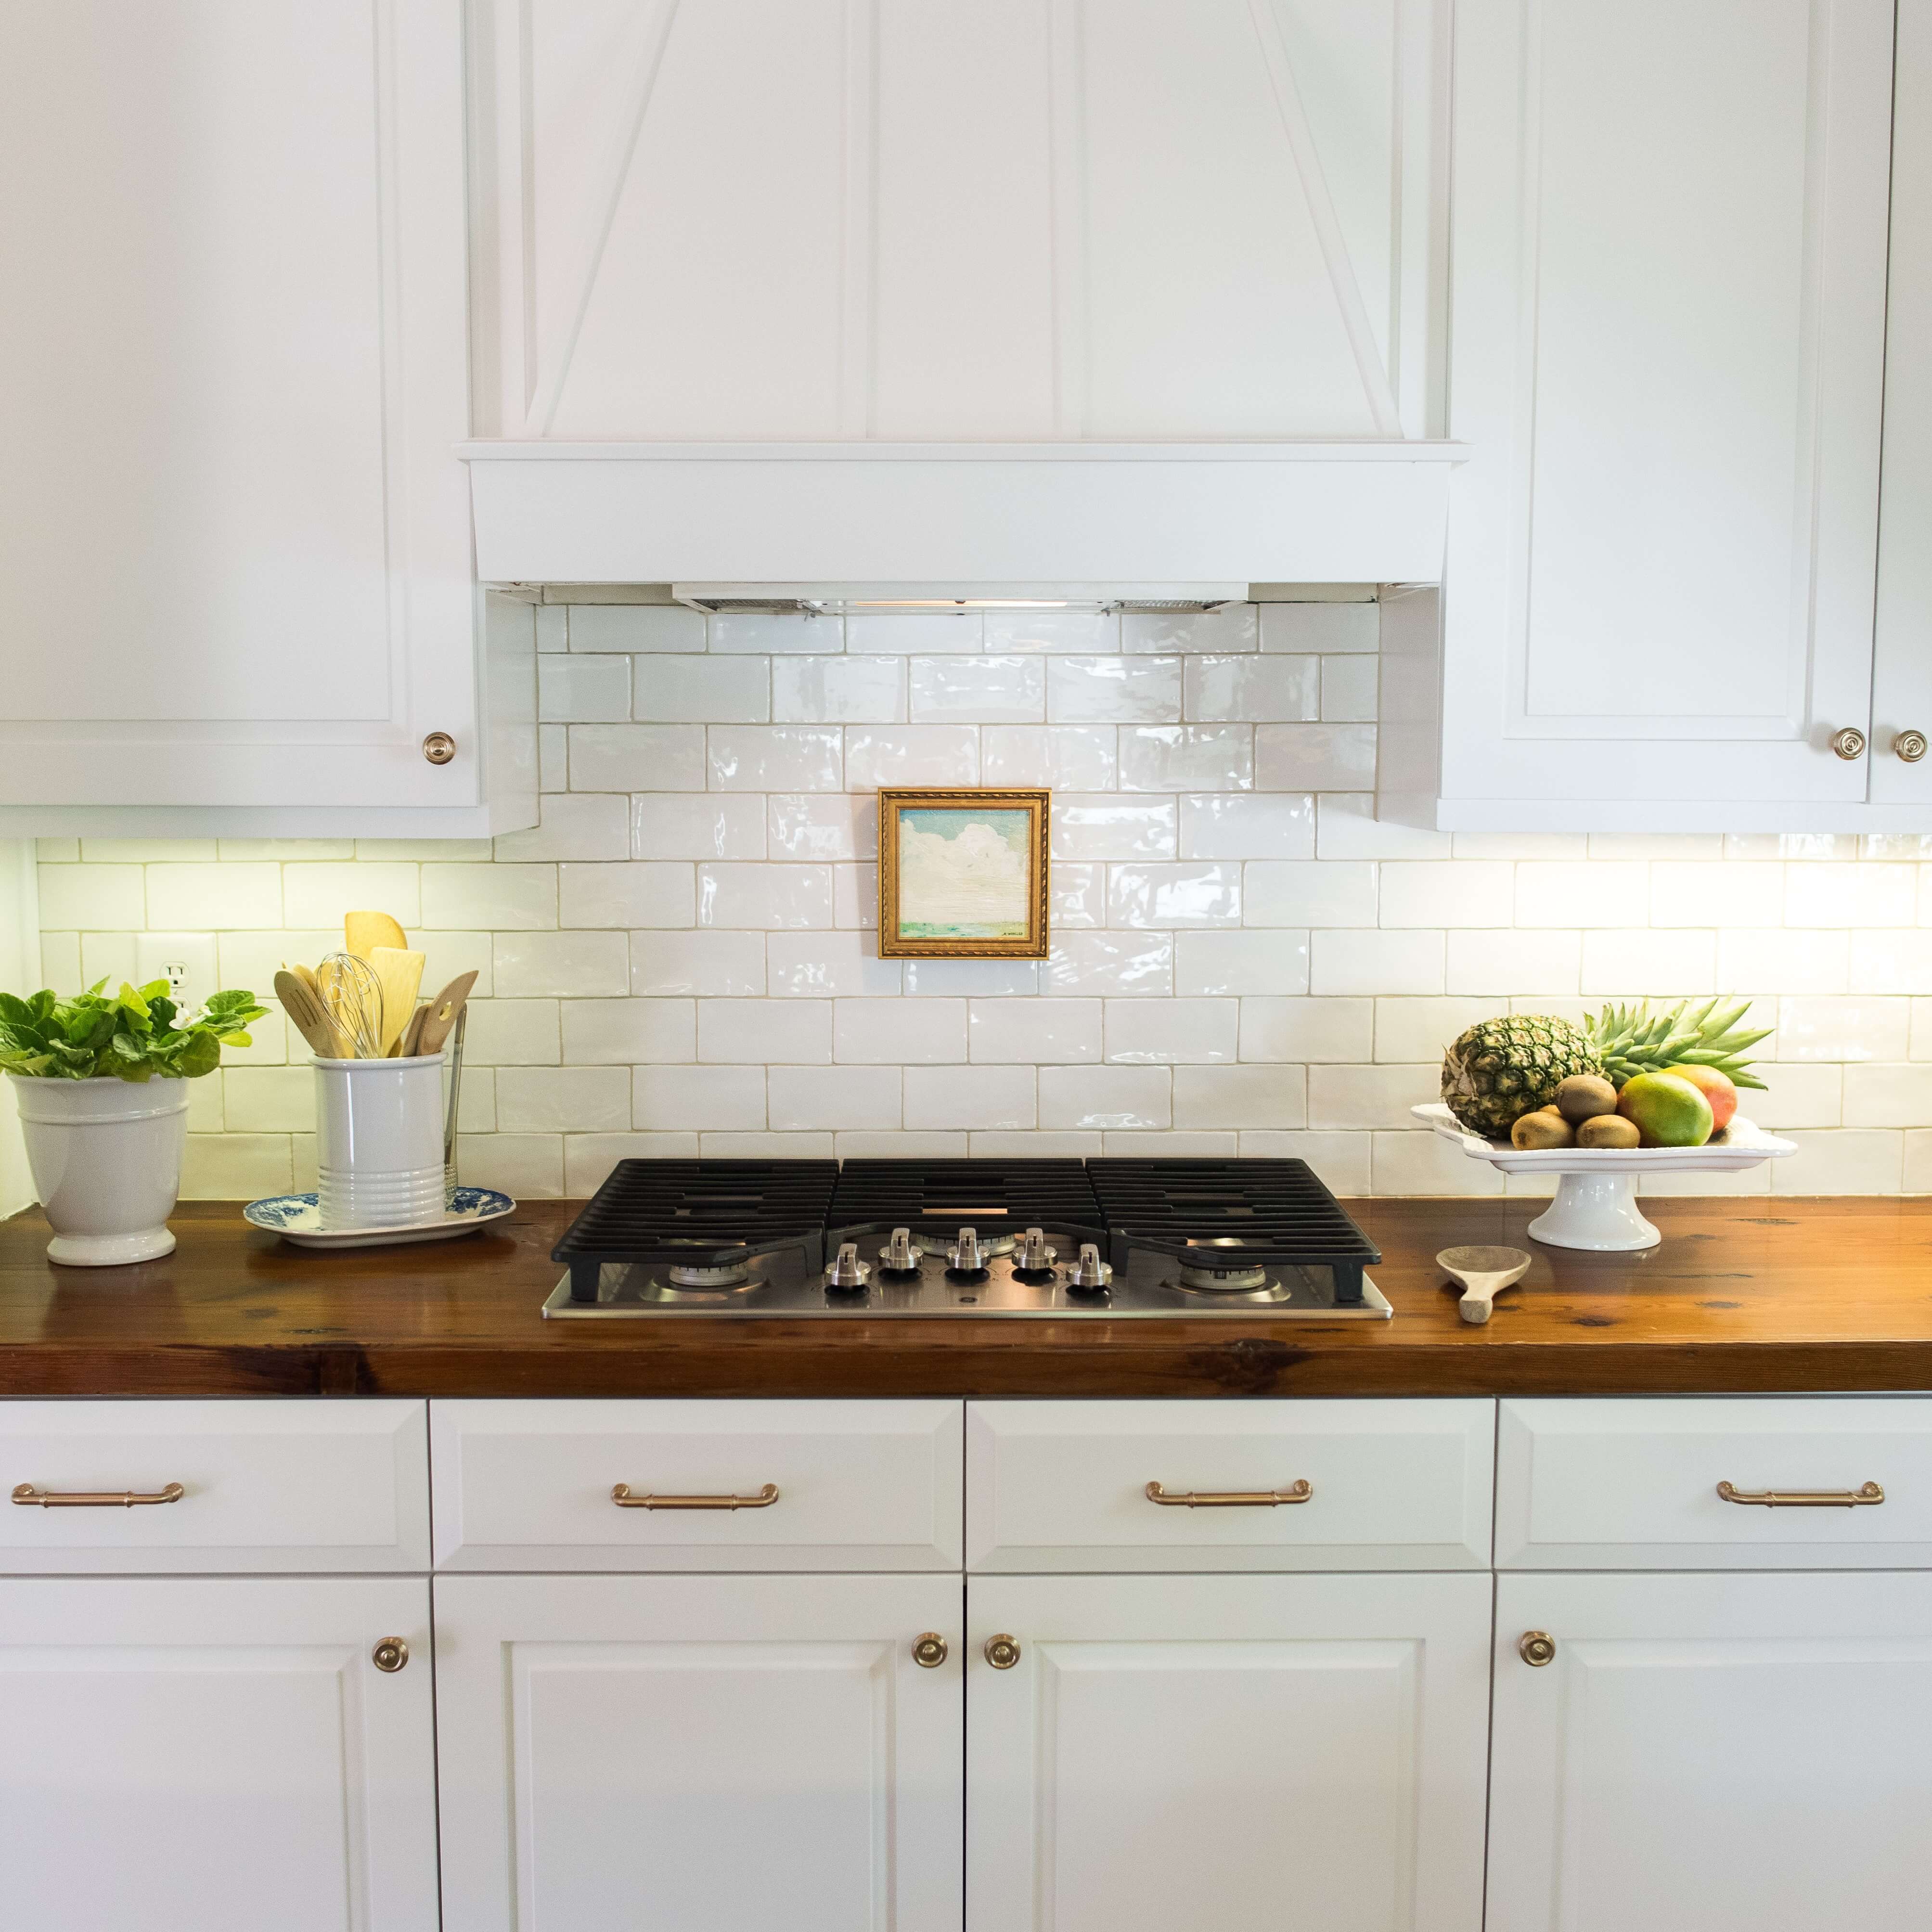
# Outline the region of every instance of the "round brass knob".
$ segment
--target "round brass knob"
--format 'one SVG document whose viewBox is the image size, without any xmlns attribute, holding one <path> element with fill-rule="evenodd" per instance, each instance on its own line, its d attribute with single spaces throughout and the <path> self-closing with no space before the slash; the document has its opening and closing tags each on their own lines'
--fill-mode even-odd
<svg viewBox="0 0 1932 1932">
<path fill-rule="evenodd" d="M 406 1641 L 401 1637 L 389 1636 L 379 1640 L 372 1650 L 372 1661 L 380 1671 L 393 1672 L 401 1670 L 409 1661 L 410 1651 Z"/>
<path fill-rule="evenodd" d="M 1867 742 L 1864 734 L 1855 728 L 1847 727 L 1838 731 L 1831 740 L 1831 748 L 1840 759 L 1850 761 L 1860 758 L 1865 752 Z"/>
<path fill-rule="evenodd" d="M 1924 758 L 1928 747 L 1928 740 L 1924 734 L 1915 729 L 1899 733 L 1893 740 L 1892 749 L 1897 758 L 1906 763 L 1916 763 Z"/>
<path fill-rule="evenodd" d="M 1540 1630 L 1523 1633 L 1518 1646 L 1519 1652 L 1525 1662 L 1534 1667 L 1542 1667 L 1550 1664 L 1556 1656 L 1556 1647 L 1553 1637 Z"/>
<path fill-rule="evenodd" d="M 998 1634 L 988 1639 L 984 1647 L 984 1655 L 992 1668 L 1004 1670 L 1012 1668 L 1020 1660 L 1021 1649 L 1018 1642 L 1009 1634 Z"/>
<path fill-rule="evenodd" d="M 433 765 L 442 766 L 450 763 L 456 754 L 456 744 L 452 736 L 446 732 L 436 731 L 428 734 L 422 741 L 422 752 L 425 759 Z"/>
<path fill-rule="evenodd" d="M 945 1662 L 948 1655 L 948 1646 L 944 1637 L 938 1633 L 929 1631 L 922 1634 L 914 1642 L 912 1648 L 913 1660 L 922 1668 L 936 1669 Z"/>
</svg>

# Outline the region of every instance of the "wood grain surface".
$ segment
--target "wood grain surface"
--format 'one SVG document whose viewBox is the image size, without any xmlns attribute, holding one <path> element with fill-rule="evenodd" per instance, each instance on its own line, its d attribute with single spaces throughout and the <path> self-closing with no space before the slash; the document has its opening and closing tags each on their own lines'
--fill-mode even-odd
<svg viewBox="0 0 1932 1932">
<path fill-rule="evenodd" d="M 444 1245 L 328 1252 L 299 1250 L 244 1223 L 233 1204 L 184 1204 L 172 1219 L 180 1245 L 166 1260 L 122 1269 L 59 1269 L 45 1261 L 46 1223 L 36 1210 L 0 1223 L 0 1395 L 344 1394 L 497 1396 L 1226 1396 L 1574 1394 L 1932 1389 L 1932 1200 L 1863 1198 L 1802 1200 L 1657 1199 L 1644 1203 L 1666 1240 L 1646 1255 L 1603 1257 L 1540 1247 L 1524 1234 L 1538 1202 L 1372 1199 L 1347 1204 L 1386 1255 L 1371 1274 L 1397 1311 L 1391 1323 L 1328 1322 L 1244 1316 L 1191 1320 L 664 1320 L 544 1322 L 538 1309 L 562 1272 L 548 1252 L 580 1203 L 533 1202 L 489 1231 Z M 1463 1324 L 1434 1254 L 1456 1244 L 1513 1244 L 1536 1255 L 1525 1282 L 1503 1295 L 1486 1327 Z"/>
</svg>

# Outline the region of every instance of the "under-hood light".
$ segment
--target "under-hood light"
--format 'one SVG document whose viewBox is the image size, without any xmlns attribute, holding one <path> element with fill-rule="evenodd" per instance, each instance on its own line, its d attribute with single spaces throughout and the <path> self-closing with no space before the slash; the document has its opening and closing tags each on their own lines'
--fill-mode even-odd
<svg viewBox="0 0 1932 1932">
<path fill-rule="evenodd" d="M 784 584 L 674 584 L 670 592 L 676 602 L 709 613 L 760 611 L 822 615 L 861 614 L 964 614 L 986 610 L 1088 613 L 1208 611 L 1246 597 L 1246 584 L 1000 584 L 997 585 Z"/>
</svg>

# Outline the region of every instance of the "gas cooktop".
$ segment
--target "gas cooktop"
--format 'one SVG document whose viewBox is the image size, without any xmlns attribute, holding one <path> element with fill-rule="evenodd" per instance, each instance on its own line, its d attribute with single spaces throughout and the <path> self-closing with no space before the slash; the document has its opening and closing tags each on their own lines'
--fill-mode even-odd
<svg viewBox="0 0 1932 1932">
<path fill-rule="evenodd" d="M 752 1316 L 1187 1317 L 1232 1314 L 1388 1320 L 1394 1311 L 1363 1271 L 1381 1255 L 1304 1162 L 1288 1159 L 911 1160 L 622 1161 L 553 1251 L 570 1270 L 543 1306 L 546 1317 L 572 1318 L 704 1315 Z"/>
</svg>

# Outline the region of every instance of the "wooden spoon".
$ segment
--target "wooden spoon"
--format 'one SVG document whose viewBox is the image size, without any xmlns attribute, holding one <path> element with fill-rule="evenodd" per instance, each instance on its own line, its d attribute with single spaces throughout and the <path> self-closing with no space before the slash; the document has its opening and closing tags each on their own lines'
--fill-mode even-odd
<svg viewBox="0 0 1932 1932">
<path fill-rule="evenodd" d="M 305 981 L 284 969 L 274 975 L 274 990 L 286 1015 L 319 1058 L 342 1058 L 341 1045 L 335 1026 L 316 995 Z"/>
<path fill-rule="evenodd" d="M 451 981 L 425 1007 L 417 1035 L 414 1052 L 418 1056 L 440 1053 L 478 975 L 474 970 Z"/>
<path fill-rule="evenodd" d="M 1465 1246 L 1443 1250 L 1436 1258 L 1437 1264 L 1466 1289 L 1458 1307 L 1463 1322 L 1477 1324 L 1487 1323 L 1491 1316 L 1495 1295 L 1518 1282 L 1532 1264 L 1532 1256 L 1522 1250 L 1502 1246 Z"/>
</svg>

